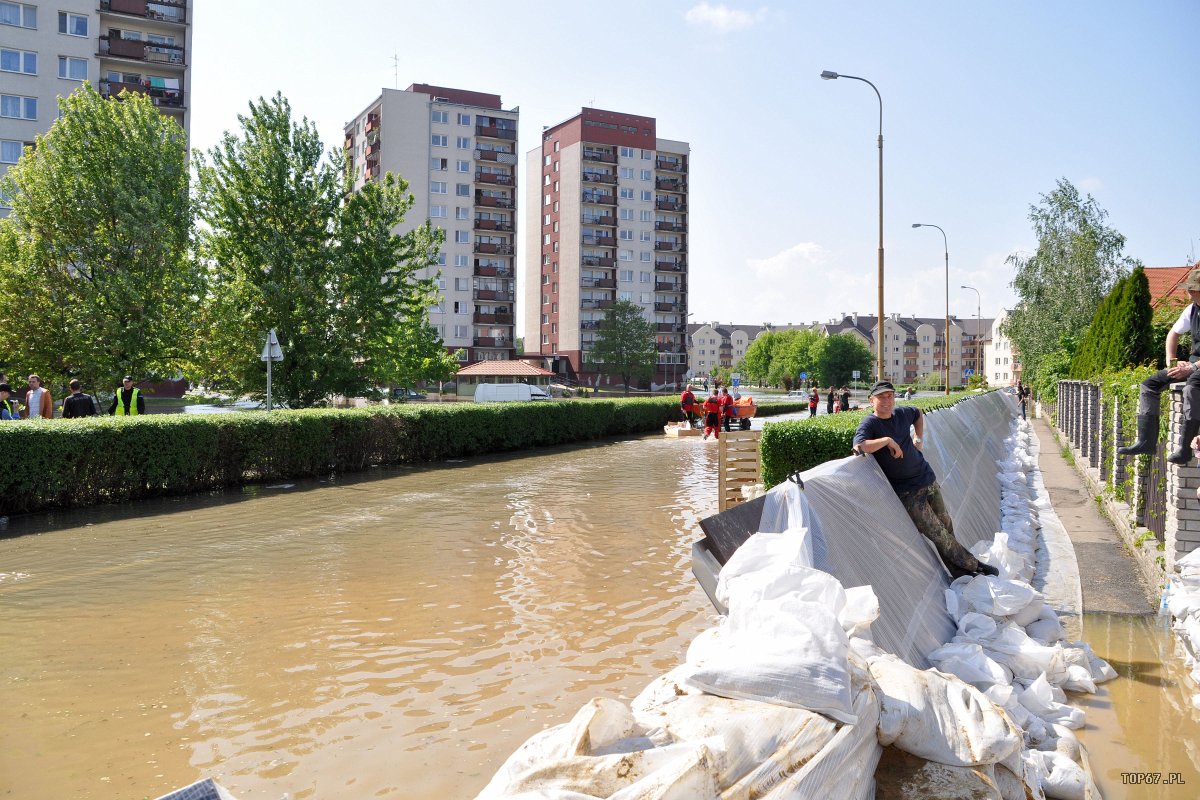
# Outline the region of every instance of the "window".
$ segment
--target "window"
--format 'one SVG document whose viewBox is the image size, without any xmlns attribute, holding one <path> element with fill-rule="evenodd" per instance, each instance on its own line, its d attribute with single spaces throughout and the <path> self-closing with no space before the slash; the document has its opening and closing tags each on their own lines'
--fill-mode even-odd
<svg viewBox="0 0 1200 800">
<path fill-rule="evenodd" d="M 469 330 L 471 326 L 465 325 L 454 325 L 453 328 L 455 338 L 468 338 L 470 334 Z"/>
<path fill-rule="evenodd" d="M 456 170 L 461 173 L 466 173 L 470 172 L 470 162 L 465 160 L 456 160 Z"/>
<path fill-rule="evenodd" d="M 447 147 L 448 137 L 443 134 L 433 134 L 431 137 L 431 145 L 439 147 Z"/>
<path fill-rule="evenodd" d="M 647 263 L 651 262 L 652 258 L 651 252 L 647 251 L 641 251 L 640 254 L 640 261 Z"/>
<path fill-rule="evenodd" d="M 34 120 L 37 120 L 37 98 L 8 95 L 0 95 L 0 117 Z"/>
<path fill-rule="evenodd" d="M 633 199 L 635 195 L 634 194 L 634 190 L 629 188 L 622 188 L 619 190 L 620 198 L 623 199 Z"/>
<path fill-rule="evenodd" d="M 641 201 L 648 201 L 652 200 L 652 191 L 648 190 L 641 190 Z"/>
<path fill-rule="evenodd" d="M 0 50 L 0 70 L 7 72 L 14 72 L 37 75 L 37 53 L 5 48 Z M 86 66 L 86 61 L 79 59 L 71 59 L 79 61 Z M 62 60 L 60 57 L 60 74 Z"/>
<path fill-rule="evenodd" d="M 650 283 L 652 279 L 651 273 L 646 271 L 639 272 L 639 279 L 641 283 Z"/>
<path fill-rule="evenodd" d="M 459 267 L 465 267 L 469 266 L 469 259 L 467 255 L 460 254 L 455 256 L 454 262 L 454 266 Z"/>
<path fill-rule="evenodd" d="M 640 211 L 640 220 L 643 222 L 648 222 L 652 221 L 652 211 L 644 209 Z"/>
<path fill-rule="evenodd" d="M 0 2 L 0 24 L 29 28 L 37 28 L 36 6 L 21 4 L 13 2 Z"/>
<path fill-rule="evenodd" d="M 58 29 L 59 33 L 75 36 L 86 37 L 88 34 L 88 17 L 86 16 L 64 12 L 58 12 Z"/>
<path fill-rule="evenodd" d="M 456 137 L 456 147 L 459 149 L 471 149 L 471 138 L 459 136 L 460 137 Z"/>
<path fill-rule="evenodd" d="M 23 153 L 24 146 L 21 141 L 5 140 L 0 141 L 0 163 L 6 163 L 13 164 L 18 162 Z"/>
<path fill-rule="evenodd" d="M 470 234 L 466 231 L 455 231 L 455 243 L 469 243 L 470 239 Z"/>
<path fill-rule="evenodd" d="M 447 262 L 447 257 L 445 252 L 440 252 L 438 259 L 438 264 L 441 266 L 445 266 Z M 442 288 L 444 288 L 444 281 L 442 284 Z"/>
<path fill-rule="evenodd" d="M 434 194 L 447 194 L 447 183 L 440 181 L 432 181 L 430 184 L 430 192 Z"/>
<path fill-rule="evenodd" d="M 447 171 L 448 160 L 444 158 L 431 158 L 430 168 L 434 171 Z"/>
<path fill-rule="evenodd" d="M 640 240 L 644 242 L 648 242 L 652 241 L 652 234 L 649 230 L 644 230 L 640 232 Z"/>
<path fill-rule="evenodd" d="M 618 232 L 620 240 L 633 240 L 633 233 L 631 230 L 623 229 Z"/>
<path fill-rule="evenodd" d="M 464 207 L 456 207 L 456 211 L 455 220 L 465 220 L 469 219 L 469 209 Z"/>
<path fill-rule="evenodd" d="M 456 291 L 465 291 L 469 289 L 468 279 L 464 277 L 459 277 L 454 279 L 454 287 Z"/>
<path fill-rule="evenodd" d="M 641 152 L 641 158 L 644 160 L 653 160 L 653 151 L 644 149 Z"/>
<path fill-rule="evenodd" d="M 544 194 L 544 205 L 549 206 L 551 203 L 552 198 L 550 194 L 546 194 L 545 196 Z"/>
<path fill-rule="evenodd" d="M 651 301 L 651 293 L 641 293 L 639 296 L 639 302 L 643 304 L 649 304 Z"/>
<path fill-rule="evenodd" d="M 633 220 L 633 210 L 628 208 L 621 208 L 619 211 L 619 215 L 621 220 Z"/>
<path fill-rule="evenodd" d="M 635 152 L 633 148 L 621 146 L 620 149 L 620 157 L 632 158 L 635 156 Z"/>
<path fill-rule="evenodd" d="M 457 124 L 461 126 L 471 126 L 471 115 L 466 113 L 457 113 Z"/>
<path fill-rule="evenodd" d="M 548 233 L 543 235 L 543 246 L 548 246 L 551 242 L 551 237 Z"/>
<path fill-rule="evenodd" d="M 447 207 L 444 205 L 432 205 L 430 208 L 430 218 L 445 218 L 447 215 Z"/>
<path fill-rule="evenodd" d="M 465 197 L 470 196 L 470 184 L 460 184 L 456 184 L 456 195 Z"/>
<path fill-rule="evenodd" d="M 434 110 L 431 114 L 431 121 L 435 123 L 448 123 L 448 112 L 441 110 Z"/>
<path fill-rule="evenodd" d="M 618 293 L 618 299 L 622 301 L 631 302 L 633 297 L 632 292 L 624 291 Z"/>
<path fill-rule="evenodd" d="M 619 167 L 620 178 L 625 179 L 632 179 L 635 171 L 631 168 L 625 167 Z"/>
<path fill-rule="evenodd" d="M 652 170 L 642 169 L 640 172 L 640 179 L 643 181 L 648 181 L 652 180 Z"/>
</svg>

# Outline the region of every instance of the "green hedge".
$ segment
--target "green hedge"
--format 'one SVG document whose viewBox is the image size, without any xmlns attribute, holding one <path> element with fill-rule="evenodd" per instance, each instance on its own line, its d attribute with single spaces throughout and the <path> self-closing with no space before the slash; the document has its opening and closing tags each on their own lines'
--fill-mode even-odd
<svg viewBox="0 0 1200 800">
<path fill-rule="evenodd" d="M 850 455 L 855 431 L 869 409 L 865 409 L 792 421 L 765 424 L 760 444 L 762 481 L 768 489 L 780 483 L 792 472 L 807 470 L 830 460 L 843 458 Z M 918 407 L 926 411 L 949 407 L 974 395 L 956 394 L 948 397 L 918 398 L 898 403 Z"/>
<path fill-rule="evenodd" d="M 656 431 L 681 415 L 676 398 L 593 399 L 532 403 L 491 403 L 412 404 L 344 410 L 311 410 L 194 415 L 149 415 L 131 418 L 108 417 L 71 420 L 40 420 L 0 424 L 0 462 L 8 466 L 0 472 L 0 515 L 211 490 L 247 482 L 323 476 L 362 470 L 374 465 L 411 464 Z M 799 402 L 759 406 L 761 416 L 800 411 Z"/>
</svg>

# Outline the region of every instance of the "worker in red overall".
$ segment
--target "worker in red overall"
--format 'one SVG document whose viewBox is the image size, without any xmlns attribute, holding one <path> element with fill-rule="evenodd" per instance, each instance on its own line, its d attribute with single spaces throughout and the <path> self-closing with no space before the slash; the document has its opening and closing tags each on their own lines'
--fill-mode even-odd
<svg viewBox="0 0 1200 800">
<path fill-rule="evenodd" d="M 721 404 L 721 414 L 724 430 L 730 432 L 730 419 L 733 413 L 734 398 L 730 395 L 727 387 L 723 387 L 721 390 L 720 400 Z"/>
<path fill-rule="evenodd" d="M 683 391 L 680 396 L 680 406 L 684 417 L 690 427 L 695 427 L 696 418 L 699 410 L 699 404 L 696 403 L 695 396 L 689 385 Z"/>
<path fill-rule="evenodd" d="M 704 402 L 703 407 L 705 415 L 705 430 L 703 438 L 706 440 L 711 433 L 715 438 L 719 438 L 721 409 L 721 401 L 718 395 L 718 390 L 714 387 L 711 394 Z"/>
</svg>

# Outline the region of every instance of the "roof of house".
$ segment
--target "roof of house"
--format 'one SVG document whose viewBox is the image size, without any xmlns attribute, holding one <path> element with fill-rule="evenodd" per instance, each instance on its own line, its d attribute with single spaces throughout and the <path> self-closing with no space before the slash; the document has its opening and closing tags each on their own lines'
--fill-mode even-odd
<svg viewBox="0 0 1200 800">
<path fill-rule="evenodd" d="M 458 370 L 458 376 L 506 376 L 531 377 L 554 376 L 554 373 L 521 361 L 503 360 L 485 360 L 469 365 Z"/>
<path fill-rule="evenodd" d="M 1186 305 L 1191 301 L 1184 284 L 1185 280 L 1192 269 L 1200 267 L 1200 261 L 1195 266 L 1167 267 L 1148 267 L 1144 269 L 1148 284 L 1152 308 L 1157 308 L 1169 305 Z"/>
</svg>

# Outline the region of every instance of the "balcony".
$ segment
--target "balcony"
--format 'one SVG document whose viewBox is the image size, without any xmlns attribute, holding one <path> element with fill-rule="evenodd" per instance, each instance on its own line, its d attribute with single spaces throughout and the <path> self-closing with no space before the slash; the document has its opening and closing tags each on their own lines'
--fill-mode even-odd
<svg viewBox="0 0 1200 800">
<path fill-rule="evenodd" d="M 513 255 L 515 247 L 511 244 L 503 243 L 499 244 L 495 243 L 484 243 L 476 242 L 473 247 L 474 252 L 480 254 Z"/>
<path fill-rule="evenodd" d="M 656 302 L 653 309 L 657 312 L 661 312 L 670 313 L 682 311 L 682 305 L 677 303 L 670 303 Z"/>
<path fill-rule="evenodd" d="M 586 279 L 582 279 L 582 285 L 597 288 L 616 289 L 616 280 L 613 278 L 596 278 Z"/>
<path fill-rule="evenodd" d="M 486 348 L 512 348 L 512 340 L 506 337 L 474 337 L 472 346 Z"/>
<path fill-rule="evenodd" d="M 515 206 L 512 198 L 483 195 L 477 192 L 475 198 L 475 205 L 485 207 L 489 207 L 511 209 Z"/>
<path fill-rule="evenodd" d="M 601 149 L 584 147 L 582 154 L 583 160 L 597 161 L 599 162 L 616 164 L 618 159 L 615 151 L 610 151 Z"/>
<path fill-rule="evenodd" d="M 378 156 L 377 155 L 381 150 L 381 142 L 375 141 L 374 143 L 368 144 L 364 151 L 365 158 L 371 159 Z"/>
<path fill-rule="evenodd" d="M 108 35 L 101 35 L 99 39 L 99 58 L 121 58 L 146 62 L 159 65 L 177 67 L 181 69 L 185 67 L 185 50 L 182 46 L 155 43 L 117 38 L 112 38 Z"/>
<path fill-rule="evenodd" d="M 141 84 L 101 80 L 99 84 L 100 94 L 105 97 L 118 97 L 123 91 L 148 95 L 156 107 L 172 109 L 185 109 L 184 93 L 180 90 L 145 85 Z M 352 146 L 352 138 L 349 145 Z"/>
<path fill-rule="evenodd" d="M 581 238 L 583 245 L 606 247 L 611 248 L 616 247 L 616 238 L 612 236 L 601 236 L 584 234 Z"/>
<path fill-rule="evenodd" d="M 612 306 L 616 301 L 612 299 L 602 299 L 594 300 L 582 300 L 580 303 L 580 308 L 586 310 L 591 310 L 606 309 Z"/>
<path fill-rule="evenodd" d="M 364 133 L 370 133 L 379 129 L 380 123 L 378 114 L 369 114 L 366 122 L 364 126 Z"/>
<path fill-rule="evenodd" d="M 513 292 L 505 290 L 492 288 L 479 288 L 474 290 L 474 299 L 481 301 L 497 301 L 512 302 L 514 299 Z"/>
<path fill-rule="evenodd" d="M 515 177 L 511 175 L 505 174 L 486 172 L 475 172 L 475 178 L 476 182 L 508 186 L 513 186 L 515 183 Z"/>
<path fill-rule="evenodd" d="M 182 25 L 187 25 L 186 12 L 186 3 L 175 0 L 132 0 L 100 0 L 100 11 L 125 14 L 161 22 Z"/>
<path fill-rule="evenodd" d="M 611 174 L 592 172 L 583 172 L 582 177 L 584 182 L 600 183 L 607 184 L 617 184 L 617 176 Z"/>
<path fill-rule="evenodd" d="M 579 323 L 580 330 L 594 330 L 599 328 L 601 324 L 602 320 L 584 320 Z"/>
<path fill-rule="evenodd" d="M 517 137 L 517 131 L 514 129 L 500 127 L 492 125 L 477 125 L 475 131 L 477 136 L 496 139 L 515 141 Z"/>
<path fill-rule="evenodd" d="M 655 251 L 671 251 L 669 252 L 680 251 L 684 248 L 682 242 L 657 241 L 653 243 Z"/>
<path fill-rule="evenodd" d="M 582 202 L 615 206 L 617 205 L 617 199 L 615 194 L 604 193 L 591 191 L 584 191 L 581 198 Z"/>
<path fill-rule="evenodd" d="M 678 344 L 662 343 L 658 343 L 655 350 L 659 353 L 682 353 L 686 352 L 686 348 Z"/>
<path fill-rule="evenodd" d="M 682 179 L 676 178 L 658 178 L 655 182 L 655 188 L 661 190 L 681 193 L 685 191 L 685 185 Z"/>
<path fill-rule="evenodd" d="M 673 232 L 673 231 L 682 232 L 686 231 L 686 225 L 682 222 L 656 221 L 654 227 L 655 230 Z"/>
<path fill-rule="evenodd" d="M 354 146 L 355 138 L 353 133 L 347 133 L 345 137 L 344 146 L 344 150 L 351 150 Z M 103 82 L 102 80 L 102 93 L 103 91 Z"/>
<path fill-rule="evenodd" d="M 582 223 L 590 225 L 613 227 L 617 225 L 616 217 L 611 215 L 585 215 L 580 218 Z"/>
<path fill-rule="evenodd" d="M 661 271 L 683 272 L 685 269 L 685 263 L 679 260 L 661 259 L 655 259 L 655 269 Z"/>
<path fill-rule="evenodd" d="M 655 292 L 680 293 L 684 291 L 684 284 L 680 282 L 655 282 Z"/>
<path fill-rule="evenodd" d="M 663 171 L 686 172 L 687 169 L 686 164 L 682 159 L 676 159 L 657 157 L 655 163 L 655 168 Z"/>
<path fill-rule="evenodd" d="M 685 333 L 685 325 L 674 323 L 656 323 L 655 328 L 657 332 L 668 333 Z"/>
<path fill-rule="evenodd" d="M 513 278 L 513 270 L 509 267 L 480 264 L 478 262 L 474 265 L 473 272 L 474 276 L 483 277 Z"/>
<path fill-rule="evenodd" d="M 582 259 L 582 264 L 586 266 L 611 268 L 615 266 L 616 261 L 615 258 L 609 257 L 585 256 Z"/>
<path fill-rule="evenodd" d="M 655 207 L 657 210 L 672 211 L 684 211 L 687 205 L 681 200 L 670 199 L 666 198 L 657 198 L 655 202 Z"/>
<path fill-rule="evenodd" d="M 504 313 L 492 312 L 490 313 L 478 312 L 473 313 L 473 323 L 490 324 L 513 325 L 513 318 L 511 313 Z"/>
<path fill-rule="evenodd" d="M 474 230 L 484 230 L 506 232 L 513 232 L 515 226 L 510 222 L 487 219 L 475 219 L 474 224 Z"/>
<path fill-rule="evenodd" d="M 517 158 L 515 154 L 505 151 L 490 149 L 476 149 L 474 152 L 474 158 L 479 161 L 487 161 L 512 165 L 517 165 Z"/>
</svg>

